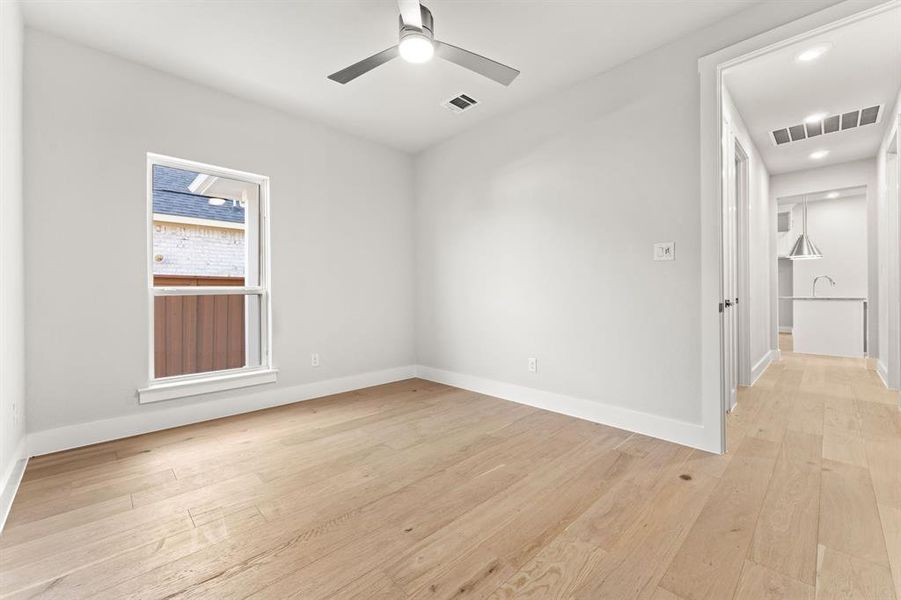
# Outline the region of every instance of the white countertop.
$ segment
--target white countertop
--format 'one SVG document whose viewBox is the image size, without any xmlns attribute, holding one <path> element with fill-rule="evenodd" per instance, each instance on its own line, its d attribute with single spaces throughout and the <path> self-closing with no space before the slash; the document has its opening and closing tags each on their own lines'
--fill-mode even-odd
<svg viewBox="0 0 901 600">
<path fill-rule="evenodd" d="M 837 301 L 867 301 L 867 297 L 844 297 L 816 296 L 818 297 L 810 296 L 780 296 L 779 299 L 784 300 L 814 300 Z"/>
</svg>

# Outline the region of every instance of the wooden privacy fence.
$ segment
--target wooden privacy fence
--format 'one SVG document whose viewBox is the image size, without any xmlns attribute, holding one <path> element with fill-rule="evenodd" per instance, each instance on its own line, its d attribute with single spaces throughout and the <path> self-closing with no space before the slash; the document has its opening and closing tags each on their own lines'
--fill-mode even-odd
<svg viewBox="0 0 901 600">
<path fill-rule="evenodd" d="M 154 298 L 154 368 L 156 377 L 162 377 L 243 367 L 245 363 L 245 297 L 241 295 L 213 295 L 209 296 L 158 296 Z M 154 276 L 154 286 L 244 286 L 244 278 L 176 276 Z"/>
</svg>

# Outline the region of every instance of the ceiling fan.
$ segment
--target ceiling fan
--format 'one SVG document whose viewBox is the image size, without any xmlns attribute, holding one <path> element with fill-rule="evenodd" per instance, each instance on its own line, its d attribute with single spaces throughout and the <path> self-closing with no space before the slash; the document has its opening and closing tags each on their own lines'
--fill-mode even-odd
<svg viewBox="0 0 901 600">
<path fill-rule="evenodd" d="M 507 86 L 519 75 L 519 71 L 510 67 L 463 49 L 434 39 L 433 17 L 430 11 L 417 0 L 398 0 L 400 19 L 399 44 L 380 52 L 328 76 L 331 80 L 345 84 L 398 56 L 411 63 L 423 63 L 428 61 L 435 55 Z"/>
</svg>

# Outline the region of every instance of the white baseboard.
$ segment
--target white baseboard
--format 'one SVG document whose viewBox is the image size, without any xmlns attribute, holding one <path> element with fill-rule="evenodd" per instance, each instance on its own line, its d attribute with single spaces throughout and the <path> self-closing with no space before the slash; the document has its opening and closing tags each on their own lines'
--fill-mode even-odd
<svg viewBox="0 0 901 600">
<path fill-rule="evenodd" d="M 887 367 L 880 358 L 876 360 L 876 372 L 882 381 L 886 388 L 891 389 L 888 383 L 888 371 Z"/>
<path fill-rule="evenodd" d="M 696 448 L 711 451 L 705 444 L 706 436 L 702 425 L 674 419 L 583 398 L 579 398 L 537 389 L 420 365 L 415 368 L 417 377 L 570 416 L 634 432 Z"/>
<path fill-rule="evenodd" d="M 754 385 L 763 374 L 771 363 L 774 361 L 778 361 L 781 357 L 781 352 L 776 349 L 772 349 L 764 355 L 752 368 L 751 379 L 751 385 Z"/>
<path fill-rule="evenodd" d="M 147 410 L 128 415 L 33 432 L 28 435 L 28 456 L 35 456 L 190 424 L 350 391 L 414 377 L 416 369 L 413 365 L 394 368 L 309 383 L 278 389 L 253 392 L 235 396 L 168 408 L 160 408 L 158 404 Z"/>
<path fill-rule="evenodd" d="M 780 334 L 781 333 L 786 333 L 791 334 L 792 332 L 792 327 L 790 326 L 779 326 L 778 330 Z"/>
<path fill-rule="evenodd" d="M 26 467 L 28 459 L 26 454 L 27 444 L 27 437 L 23 436 L 14 454 L 14 460 L 7 467 L 0 480 L 0 532 L 2 532 Z"/>
</svg>

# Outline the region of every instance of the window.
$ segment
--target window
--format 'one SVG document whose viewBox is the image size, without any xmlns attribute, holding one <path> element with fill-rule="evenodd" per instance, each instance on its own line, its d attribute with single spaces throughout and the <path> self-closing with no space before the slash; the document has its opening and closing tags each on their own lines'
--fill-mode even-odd
<svg viewBox="0 0 901 600">
<path fill-rule="evenodd" d="M 269 344 L 268 231 L 268 178 L 261 176 L 158 155 L 148 154 L 148 292 L 150 307 L 150 336 L 149 385 L 138 392 L 142 403 L 276 381 Z"/>
</svg>

